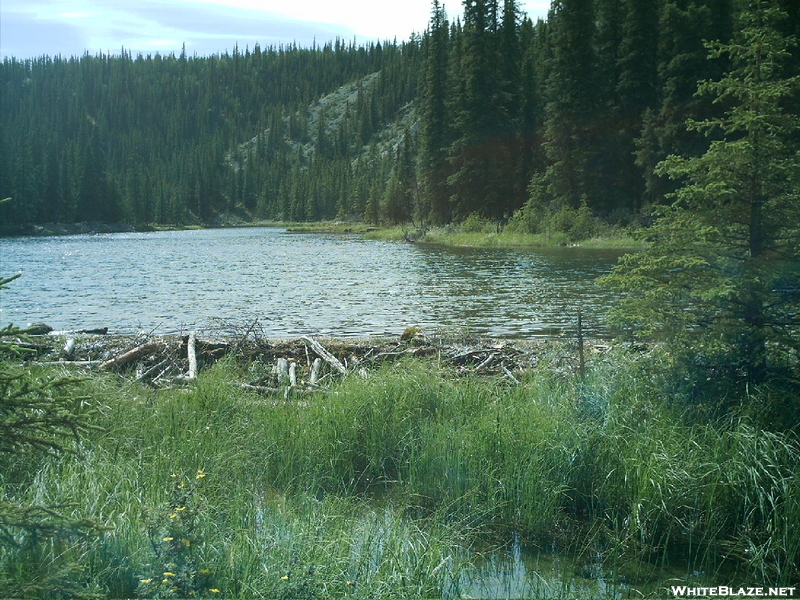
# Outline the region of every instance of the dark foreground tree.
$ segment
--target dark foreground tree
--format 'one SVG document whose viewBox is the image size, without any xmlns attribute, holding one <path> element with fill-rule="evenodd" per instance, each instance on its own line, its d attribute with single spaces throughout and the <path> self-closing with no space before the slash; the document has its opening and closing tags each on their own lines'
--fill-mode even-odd
<svg viewBox="0 0 800 600">
<path fill-rule="evenodd" d="M 37 375 L 24 366 L 17 365 L 32 349 L 27 330 L 8 325 L 0 330 L 0 597 L 85 597 L 86 593 L 81 574 L 83 566 L 62 558 L 75 541 L 102 529 L 94 522 L 80 517 L 77 504 L 52 504 L 27 501 L 27 488 L 39 465 L 46 455 L 69 451 L 70 441 L 91 428 L 90 422 L 91 412 L 86 398 L 80 398 L 74 391 L 77 380 L 72 377 L 50 377 L 45 374 Z M 12 564 L 25 566 L 25 572 L 6 573 L 5 569 Z M 0 290 L 19 276 L 0 278 Z"/>
<path fill-rule="evenodd" d="M 671 156 L 659 165 L 657 172 L 683 183 L 648 233 L 649 249 L 623 258 L 605 282 L 614 288 L 630 293 L 612 314 L 612 321 L 645 336 L 658 336 L 677 353 L 690 358 L 694 366 L 732 375 L 749 384 L 760 384 L 789 368 L 796 370 L 800 339 L 800 162 L 790 139 L 798 132 L 798 116 L 786 110 L 786 101 L 798 95 L 798 78 L 784 76 L 792 41 L 779 33 L 780 20 L 785 17 L 775 0 L 748 0 L 739 35 L 730 44 L 710 43 L 711 58 L 730 57 L 731 69 L 721 80 L 700 82 L 698 94 L 710 94 L 725 110 L 722 117 L 688 124 L 691 130 L 720 136 L 702 156 L 691 158 Z"/>
</svg>

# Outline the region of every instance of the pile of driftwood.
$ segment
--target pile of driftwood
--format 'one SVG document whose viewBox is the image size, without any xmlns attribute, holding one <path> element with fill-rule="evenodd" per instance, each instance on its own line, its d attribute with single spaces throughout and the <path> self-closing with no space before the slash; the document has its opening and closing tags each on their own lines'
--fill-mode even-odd
<svg viewBox="0 0 800 600">
<path fill-rule="evenodd" d="M 369 371 L 385 363 L 409 357 L 427 357 L 451 368 L 456 375 L 471 374 L 494 375 L 518 384 L 520 376 L 537 365 L 543 355 L 555 356 L 561 368 L 577 372 L 583 363 L 583 348 L 564 340 L 508 341 L 474 338 L 465 339 L 429 338 L 416 328 L 410 328 L 399 338 L 327 339 L 304 336 L 291 340 L 269 340 L 249 332 L 233 339 L 215 340 L 202 339 L 195 334 L 164 336 L 147 335 L 131 336 L 103 335 L 99 332 L 82 332 L 78 335 L 63 334 L 36 336 L 37 340 L 31 344 L 38 349 L 35 361 L 42 364 L 69 365 L 124 374 L 150 386 L 161 387 L 195 381 L 200 371 L 228 354 L 249 366 L 259 366 L 248 370 L 259 375 L 240 385 L 244 388 L 266 394 L 285 395 L 323 390 L 334 379 L 354 374 L 367 375 Z M 588 344 L 590 353 L 604 352 L 608 346 L 594 342 Z"/>
</svg>

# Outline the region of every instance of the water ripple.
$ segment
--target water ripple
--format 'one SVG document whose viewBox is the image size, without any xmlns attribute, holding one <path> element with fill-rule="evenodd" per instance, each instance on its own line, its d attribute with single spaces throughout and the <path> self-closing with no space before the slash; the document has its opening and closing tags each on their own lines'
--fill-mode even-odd
<svg viewBox="0 0 800 600">
<path fill-rule="evenodd" d="M 288 234 L 274 227 L 186 231 L 0 239 L 0 274 L 25 273 L 2 296 L 0 320 L 4 324 L 43 321 L 60 330 L 108 327 L 114 332 L 196 330 L 214 331 L 223 323 L 244 325 L 257 319 L 266 335 L 283 337 L 305 334 L 348 335 L 398 334 L 411 323 L 425 328 L 456 327 L 495 336 L 528 337 L 558 330 L 573 332 L 578 307 L 582 307 L 589 333 L 603 334 L 603 316 L 614 299 L 608 291 L 599 288 L 593 280 L 610 269 L 619 253 L 575 248 L 522 251 L 499 249 L 452 249 L 370 241 L 344 236 Z"/>
</svg>

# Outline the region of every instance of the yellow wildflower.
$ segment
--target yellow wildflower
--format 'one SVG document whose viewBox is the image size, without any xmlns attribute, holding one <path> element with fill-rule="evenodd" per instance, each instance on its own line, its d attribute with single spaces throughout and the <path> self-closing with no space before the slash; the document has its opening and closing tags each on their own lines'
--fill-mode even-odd
<svg viewBox="0 0 800 600">
<path fill-rule="evenodd" d="M 141 583 L 148 584 L 152 582 L 152 578 L 148 578 L 146 579 L 140 579 L 140 581 Z"/>
<path fill-rule="evenodd" d="M 163 539 L 164 542 L 170 542 L 174 540 L 174 538 L 169 536 L 165 537 Z"/>
<path fill-rule="evenodd" d="M 355 582 L 351 581 L 348 580 L 346 583 L 348 586 L 351 586 L 355 585 Z"/>
<path fill-rule="evenodd" d="M 206 474 L 202 469 L 197 471 L 196 479 L 198 479 L 198 480 L 203 478 L 206 477 Z"/>
<path fill-rule="evenodd" d="M 169 580 L 167 579 L 163 579 L 162 582 L 162 584 L 168 584 L 169 582 Z"/>
<path fill-rule="evenodd" d="M 285 575 L 280 578 L 284 581 L 288 581 L 289 580 L 289 576 L 287 575 Z"/>
<path fill-rule="evenodd" d="M 212 588 L 208 590 L 212 593 L 220 593 L 220 590 L 216 588 Z"/>
<path fill-rule="evenodd" d="M 178 514 L 176 513 L 171 513 L 169 516 L 170 519 L 174 519 L 178 517 Z"/>
<path fill-rule="evenodd" d="M 168 571 L 163 573 L 164 577 L 174 577 L 175 575 L 175 573 Z"/>
<path fill-rule="evenodd" d="M 171 478 L 177 478 L 178 476 L 178 474 L 173 472 L 171 475 Z"/>
<path fill-rule="evenodd" d="M 182 507 L 177 507 L 175 510 L 179 512 L 182 511 L 183 511 L 187 508 L 184 506 Z"/>
</svg>

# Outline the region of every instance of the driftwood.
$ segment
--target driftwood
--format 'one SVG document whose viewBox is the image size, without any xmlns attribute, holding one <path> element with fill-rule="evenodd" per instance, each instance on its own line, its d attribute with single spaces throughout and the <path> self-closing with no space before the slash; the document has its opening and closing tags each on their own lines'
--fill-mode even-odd
<svg viewBox="0 0 800 600">
<path fill-rule="evenodd" d="M 278 385 L 283 385 L 289 380 L 290 374 L 290 364 L 288 359 L 284 358 L 279 358 L 276 364 L 275 370 L 276 372 Z"/>
<path fill-rule="evenodd" d="M 494 362 L 495 358 L 497 357 L 497 353 L 491 353 L 488 357 L 475 368 L 476 371 L 481 371 L 485 369 Z"/>
<path fill-rule="evenodd" d="M 578 374 L 591 360 L 595 360 L 610 348 L 607 344 L 590 342 L 579 335 L 578 340 L 500 341 L 477 338 L 448 339 L 418 336 L 408 341 L 391 338 L 372 338 L 365 340 L 333 339 L 323 344 L 309 336 L 288 340 L 268 340 L 251 328 L 245 336 L 237 337 L 236 341 L 204 340 L 193 333 L 181 336 L 151 336 L 132 339 L 119 336 L 93 336 L 65 335 L 38 353 L 38 364 L 70 366 L 132 372 L 131 377 L 144 384 L 159 387 L 190 381 L 202 376 L 202 369 L 233 350 L 237 361 L 264 375 L 241 385 L 245 389 L 288 399 L 297 394 L 306 394 L 328 390 L 321 383 L 355 373 L 366 376 L 375 368 L 410 357 L 432 357 L 457 377 L 472 374 L 498 377 L 510 384 L 520 385 L 521 374 L 536 367 L 541 355 L 562 356 L 567 363 L 550 363 L 566 372 Z M 585 353 L 582 362 L 580 356 L 582 348 Z"/>
<path fill-rule="evenodd" d="M 320 376 L 320 372 L 322 364 L 322 358 L 316 358 L 313 362 L 310 373 L 309 382 L 312 385 L 316 385 L 319 380 Z"/>
<path fill-rule="evenodd" d="M 45 366 L 69 366 L 92 367 L 101 364 L 106 361 L 88 360 L 58 360 L 56 361 L 37 361 L 35 364 Z"/>
<path fill-rule="evenodd" d="M 117 368 L 125 366 L 144 356 L 163 348 L 163 344 L 156 342 L 149 342 L 140 345 L 135 348 L 116 357 L 108 360 L 100 365 L 101 369 Z"/>
<path fill-rule="evenodd" d="M 239 386 L 243 389 L 264 393 L 276 394 L 282 391 L 278 388 L 275 388 L 244 383 Z"/>
<path fill-rule="evenodd" d="M 515 383 L 519 385 L 521 383 L 506 366 L 502 366 L 502 369 L 505 375 Z"/>
<path fill-rule="evenodd" d="M 193 331 L 188 337 L 187 346 L 187 354 L 189 366 L 188 372 L 186 379 L 192 380 L 196 379 L 197 373 L 196 341 L 196 336 Z"/>
<path fill-rule="evenodd" d="M 159 362 L 137 376 L 137 380 L 140 381 L 152 380 L 156 378 L 156 373 L 160 372 L 163 368 L 169 364 L 169 360 L 168 358 Z"/>
<path fill-rule="evenodd" d="M 313 351 L 320 357 L 328 363 L 341 374 L 346 375 L 348 371 L 346 367 L 334 356 L 329 352 L 318 342 L 307 336 L 303 336 L 301 339 L 312 348 Z"/>
</svg>

